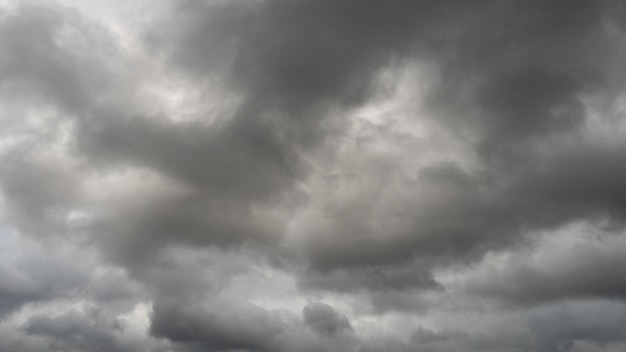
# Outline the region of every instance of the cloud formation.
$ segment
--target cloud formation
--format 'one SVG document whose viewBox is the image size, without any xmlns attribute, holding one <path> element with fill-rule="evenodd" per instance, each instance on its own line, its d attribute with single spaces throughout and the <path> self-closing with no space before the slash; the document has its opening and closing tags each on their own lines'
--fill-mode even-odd
<svg viewBox="0 0 626 352">
<path fill-rule="evenodd" d="M 626 345 L 622 327 L 626 319 L 624 275 L 626 202 L 626 125 L 623 120 L 626 8 L 614 0 L 539 1 L 279 0 L 112 1 L 91 7 L 74 0 L 0 2 L 0 350 L 23 351 L 400 351 L 619 351 Z"/>
</svg>

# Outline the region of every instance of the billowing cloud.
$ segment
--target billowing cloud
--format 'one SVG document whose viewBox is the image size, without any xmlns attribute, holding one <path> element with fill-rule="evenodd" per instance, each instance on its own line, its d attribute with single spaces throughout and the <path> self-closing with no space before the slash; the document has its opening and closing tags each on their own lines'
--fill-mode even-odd
<svg viewBox="0 0 626 352">
<path fill-rule="evenodd" d="M 304 307 L 303 314 L 304 322 L 313 330 L 318 333 L 325 334 L 334 335 L 343 331 L 351 329 L 350 323 L 346 317 L 337 313 L 333 307 L 323 303 L 311 303 Z"/>
<path fill-rule="evenodd" d="M 624 121 L 625 7 L 615 0 L 536 1 L 282 0 L 111 1 L 93 6 L 74 0 L 0 2 L 0 351 L 330 351 L 618 351 L 626 347 L 624 274 L 626 195 L 626 128 Z"/>
</svg>

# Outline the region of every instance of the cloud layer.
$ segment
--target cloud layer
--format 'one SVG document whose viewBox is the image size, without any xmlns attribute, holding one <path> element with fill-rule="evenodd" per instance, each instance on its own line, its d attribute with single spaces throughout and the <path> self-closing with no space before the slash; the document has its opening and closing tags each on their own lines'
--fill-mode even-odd
<svg viewBox="0 0 626 352">
<path fill-rule="evenodd" d="M 624 121 L 626 9 L 618 0 L 543 1 L 275 0 L 112 1 L 92 6 L 76 0 L 37 1 L 0 1 L 0 350 L 23 351 L 398 351 L 622 351 L 626 346 L 625 275 L 618 269 L 626 265 L 626 125 Z"/>
</svg>

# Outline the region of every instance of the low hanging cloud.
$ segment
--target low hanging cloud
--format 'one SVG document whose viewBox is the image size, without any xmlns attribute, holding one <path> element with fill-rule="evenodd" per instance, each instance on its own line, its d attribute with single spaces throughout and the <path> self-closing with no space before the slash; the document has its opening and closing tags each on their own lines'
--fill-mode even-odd
<svg viewBox="0 0 626 352">
<path fill-rule="evenodd" d="M 623 267 L 626 209 L 626 128 L 623 118 L 626 7 L 614 0 L 539 1 L 279 0 L 111 1 L 96 5 L 73 0 L 0 2 L 0 350 L 23 351 L 433 351 L 618 351 L 626 347 Z"/>
<path fill-rule="evenodd" d="M 323 303 L 311 303 L 304 307 L 303 314 L 304 322 L 314 331 L 321 334 L 326 334 L 333 335 L 351 329 L 350 323 L 346 317 L 336 312 L 333 307 Z"/>
</svg>

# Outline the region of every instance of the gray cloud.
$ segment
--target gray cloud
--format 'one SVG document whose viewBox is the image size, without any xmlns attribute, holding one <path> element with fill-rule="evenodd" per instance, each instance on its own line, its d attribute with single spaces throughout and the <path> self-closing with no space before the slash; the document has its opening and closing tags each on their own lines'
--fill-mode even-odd
<svg viewBox="0 0 626 352">
<path fill-rule="evenodd" d="M 25 246 L 21 249 L 26 251 L 27 256 L 3 263 L 0 267 L 0 319 L 16 311 L 26 304 L 34 302 L 46 301 L 61 297 L 71 297 L 84 288 L 92 279 L 92 263 L 85 259 L 83 267 L 76 267 L 72 261 L 64 256 L 69 255 L 76 255 L 72 251 L 64 250 L 47 254 L 41 248 Z"/>
<path fill-rule="evenodd" d="M 38 316 L 32 317 L 26 328 L 27 333 L 35 335 L 44 335 L 52 337 L 59 342 L 53 345 L 54 349 L 59 350 L 67 348 L 79 349 L 97 351 L 110 351 L 111 349 L 123 351 L 132 351 L 131 346 L 124 346 L 124 343 L 117 340 L 113 332 L 121 330 L 121 326 L 116 325 L 114 321 L 101 321 L 97 311 L 83 315 L 77 312 L 65 314 L 54 318 L 43 316 Z"/>
<path fill-rule="evenodd" d="M 623 346 L 623 280 L 617 268 L 623 265 L 623 227 L 626 211 L 626 178 L 623 112 L 624 6 L 616 1 L 438 1 L 308 0 L 111 2 L 91 9 L 74 0 L 5 4 L 0 12 L 0 249 L 10 258 L 0 262 L 0 341 L 0 349 L 98 351 L 102 350 L 247 351 L 548 351 L 615 350 Z M 601 241 L 570 245 L 596 230 L 594 225 L 564 237 L 558 231 L 572 222 L 595 224 L 605 220 Z M 474 315 L 475 323 L 463 325 L 464 317 Z"/>
<path fill-rule="evenodd" d="M 583 239 L 568 245 L 566 237 L 557 252 L 553 254 L 554 245 L 537 245 L 532 248 L 534 255 L 531 259 L 526 257 L 528 249 L 511 257 L 502 268 L 487 270 L 474 277 L 466 283 L 468 291 L 487 296 L 500 298 L 510 304 L 542 304 L 574 299 L 590 300 L 597 299 L 622 300 L 624 296 L 623 280 L 620 271 L 614 269 L 622 266 L 624 246 L 622 233 L 613 234 L 586 226 L 569 228 L 564 231 L 572 232 Z"/>
<path fill-rule="evenodd" d="M 209 349 L 220 351 L 248 350 L 255 351 L 270 351 L 272 341 L 282 328 L 280 322 L 271 317 L 269 313 L 263 309 L 246 304 L 237 305 L 221 304 L 210 307 L 195 307 L 191 305 L 182 305 L 177 302 L 157 302 L 154 309 L 150 330 L 153 335 L 166 338 L 177 343 L 182 343 L 198 350 Z"/>
<path fill-rule="evenodd" d="M 313 330 L 318 333 L 323 334 L 335 335 L 351 328 L 349 321 L 345 316 L 341 315 L 331 306 L 324 303 L 317 302 L 309 304 L 304 308 L 303 313 L 304 322 Z"/>
<path fill-rule="evenodd" d="M 484 326 L 477 331 L 470 333 L 459 331 L 451 331 L 443 334 L 425 330 L 418 330 L 413 336 L 413 343 L 427 351 L 461 351 L 468 348 L 475 350 L 495 351 L 520 349 L 525 350 L 548 351 L 571 351 L 576 350 L 576 345 L 587 342 L 605 344 L 610 341 L 615 342 L 622 342 L 624 337 L 622 332 L 613 328 L 622 319 L 623 303 L 594 302 L 589 304 L 567 304 L 554 306 L 540 310 L 534 310 L 492 322 L 499 325 L 490 325 L 491 332 L 483 331 Z M 566 324 L 562 324 L 568 317 L 573 319 Z M 593 315 L 584 315 L 592 311 Z"/>
</svg>

